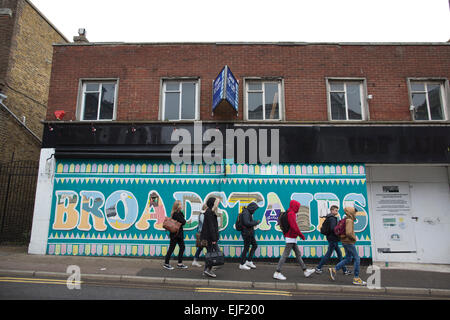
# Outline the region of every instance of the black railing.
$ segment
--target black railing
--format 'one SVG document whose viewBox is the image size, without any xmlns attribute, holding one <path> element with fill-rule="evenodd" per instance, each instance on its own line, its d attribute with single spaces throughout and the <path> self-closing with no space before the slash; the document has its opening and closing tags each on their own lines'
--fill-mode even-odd
<svg viewBox="0 0 450 320">
<path fill-rule="evenodd" d="M 38 171 L 39 163 L 36 161 L 17 161 L 8 163 L 0 163 L 0 242 L 23 243 L 28 243 L 30 238 L 32 223 Z"/>
</svg>

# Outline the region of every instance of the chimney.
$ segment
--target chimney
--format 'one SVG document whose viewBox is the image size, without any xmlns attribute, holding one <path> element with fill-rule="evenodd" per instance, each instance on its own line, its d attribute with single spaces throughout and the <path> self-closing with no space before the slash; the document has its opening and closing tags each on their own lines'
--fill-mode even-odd
<svg viewBox="0 0 450 320">
<path fill-rule="evenodd" d="M 89 43 L 88 39 L 86 37 L 86 30 L 84 28 L 80 28 L 79 30 L 78 28 L 78 36 L 74 36 L 73 39 L 74 42 L 77 43 Z"/>
</svg>

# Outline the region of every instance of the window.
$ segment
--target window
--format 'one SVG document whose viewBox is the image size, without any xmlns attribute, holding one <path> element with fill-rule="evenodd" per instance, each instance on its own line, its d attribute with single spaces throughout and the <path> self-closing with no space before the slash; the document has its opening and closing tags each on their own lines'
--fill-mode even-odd
<svg viewBox="0 0 450 320">
<path fill-rule="evenodd" d="M 445 120 L 445 110 L 443 101 L 443 92 L 444 86 L 442 82 L 432 81 L 410 81 L 411 102 L 413 107 L 411 110 L 412 111 L 414 120 Z"/>
<path fill-rule="evenodd" d="M 115 120 L 116 93 L 117 81 L 111 81 L 104 82 L 98 81 L 84 81 L 82 88 L 82 103 L 80 119 L 86 121 L 111 120 Z"/>
<path fill-rule="evenodd" d="M 328 80 L 329 104 L 329 112 L 332 120 L 366 120 L 364 101 L 363 98 L 364 97 L 363 90 L 363 81 L 357 81 L 353 80 L 349 81 L 337 80 Z"/>
<path fill-rule="evenodd" d="M 282 85 L 281 81 L 272 81 L 248 80 L 246 83 L 246 120 L 282 120 L 282 113 L 281 106 L 282 108 L 281 89 Z"/>
<path fill-rule="evenodd" d="M 198 80 L 185 80 L 181 81 L 173 80 L 167 80 L 163 82 L 163 97 L 162 120 L 196 120 L 199 118 L 198 95 Z"/>
</svg>

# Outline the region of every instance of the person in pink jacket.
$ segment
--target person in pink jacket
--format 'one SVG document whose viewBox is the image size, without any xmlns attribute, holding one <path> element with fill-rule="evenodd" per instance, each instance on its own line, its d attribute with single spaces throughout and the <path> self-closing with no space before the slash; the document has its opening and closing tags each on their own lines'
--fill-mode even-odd
<svg viewBox="0 0 450 320">
<path fill-rule="evenodd" d="M 307 269 L 302 259 L 300 251 L 297 244 L 297 239 L 298 235 L 302 240 L 305 240 L 305 237 L 300 230 L 297 223 L 296 218 L 296 214 L 299 210 L 300 206 L 299 202 L 295 200 L 291 200 L 289 208 L 287 212 L 288 215 L 289 229 L 284 235 L 286 243 L 284 251 L 278 263 L 276 271 L 273 275 L 273 278 L 279 280 L 285 280 L 287 279 L 281 272 L 282 265 L 285 263 L 286 259 L 290 254 L 292 249 L 294 250 L 296 258 L 302 269 L 305 277 L 309 277 L 313 272 L 314 274 L 314 269 Z"/>
</svg>

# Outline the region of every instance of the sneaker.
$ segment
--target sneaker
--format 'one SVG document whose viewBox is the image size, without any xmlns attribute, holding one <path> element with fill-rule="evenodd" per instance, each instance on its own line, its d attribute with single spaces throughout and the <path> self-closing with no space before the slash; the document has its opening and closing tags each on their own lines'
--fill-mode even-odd
<svg viewBox="0 0 450 320">
<path fill-rule="evenodd" d="M 286 280 L 287 278 L 279 272 L 275 272 L 273 275 L 273 278 L 279 280 Z"/>
<path fill-rule="evenodd" d="M 182 264 L 177 264 L 177 268 L 182 269 L 186 269 L 189 267 L 185 265 L 181 263 Z"/>
<path fill-rule="evenodd" d="M 216 278 L 216 276 L 213 272 L 209 270 L 205 270 L 204 273 L 205 275 L 213 278 Z"/>
<path fill-rule="evenodd" d="M 344 271 L 344 275 L 347 275 L 345 276 L 350 275 L 352 274 L 352 271 L 349 270 L 345 270 L 347 271 Z"/>
<path fill-rule="evenodd" d="M 353 283 L 354 285 L 365 286 L 366 284 L 367 283 L 363 281 L 359 278 L 355 278 L 353 279 Z"/>
<path fill-rule="evenodd" d="M 251 261 L 246 261 L 245 265 L 251 268 L 252 269 L 256 269 L 256 268 L 255 264 Z"/>
<path fill-rule="evenodd" d="M 333 281 L 336 279 L 336 272 L 335 268 L 329 268 L 329 270 L 330 276 Z"/>
<path fill-rule="evenodd" d="M 315 272 L 315 269 L 306 269 L 304 272 L 304 276 L 307 277 L 308 277 Z"/>
<path fill-rule="evenodd" d="M 164 264 L 163 267 L 169 270 L 173 270 L 175 268 L 173 267 L 169 264 Z"/>
<path fill-rule="evenodd" d="M 244 270 L 250 270 L 251 268 L 245 264 L 240 264 L 239 267 L 239 269 Z"/>
<path fill-rule="evenodd" d="M 324 273 L 323 272 L 321 269 L 315 268 L 315 273 L 320 274 Z"/>
<path fill-rule="evenodd" d="M 198 267 L 202 267 L 202 266 L 197 260 L 193 260 L 192 265 L 193 266 Z"/>
</svg>

